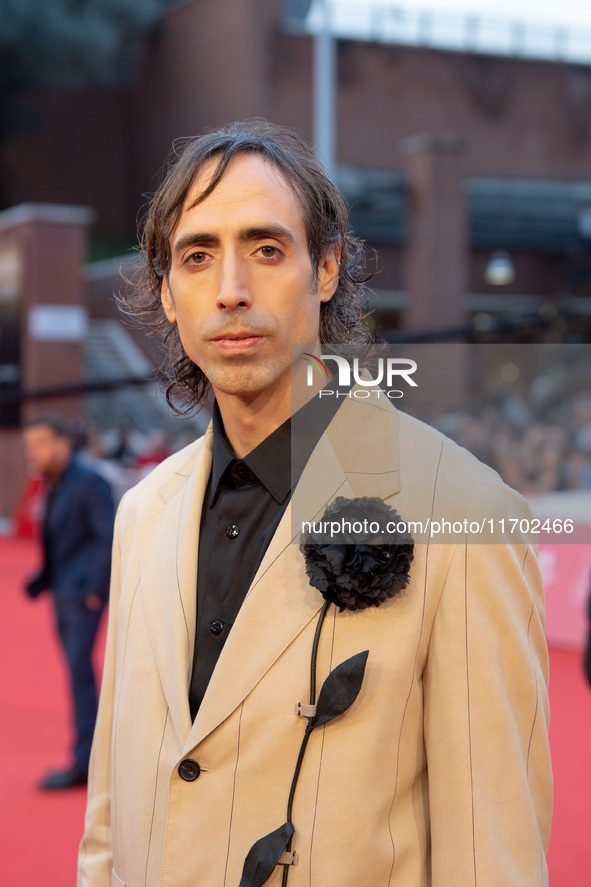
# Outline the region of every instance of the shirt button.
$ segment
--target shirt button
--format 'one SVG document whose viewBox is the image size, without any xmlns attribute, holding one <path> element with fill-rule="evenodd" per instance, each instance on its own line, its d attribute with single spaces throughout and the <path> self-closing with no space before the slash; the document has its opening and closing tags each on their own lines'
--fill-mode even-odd
<svg viewBox="0 0 591 887">
<path fill-rule="evenodd" d="M 224 626 L 222 620 L 215 620 L 210 626 L 210 632 L 214 635 L 220 635 L 223 630 Z"/>
<path fill-rule="evenodd" d="M 226 528 L 226 534 L 228 538 L 232 539 L 238 536 L 240 532 L 239 528 L 235 525 L 231 525 Z"/>
<path fill-rule="evenodd" d="M 191 759 L 186 759 L 181 762 L 178 768 L 178 773 L 183 780 L 189 782 L 195 781 L 200 776 L 200 767 L 198 763 Z"/>
<path fill-rule="evenodd" d="M 236 476 L 240 479 L 245 479 L 248 475 L 248 469 L 246 465 L 242 463 L 240 463 L 235 466 L 235 472 Z"/>
</svg>

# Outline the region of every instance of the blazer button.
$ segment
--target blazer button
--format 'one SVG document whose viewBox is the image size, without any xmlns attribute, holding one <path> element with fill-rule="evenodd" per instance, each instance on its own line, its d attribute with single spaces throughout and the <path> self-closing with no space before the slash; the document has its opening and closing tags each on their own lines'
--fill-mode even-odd
<svg viewBox="0 0 591 887">
<path fill-rule="evenodd" d="M 198 763 L 191 759 L 186 759 L 181 762 L 178 768 L 178 773 L 183 780 L 189 782 L 195 781 L 200 776 L 200 767 Z"/>
<path fill-rule="evenodd" d="M 216 636 L 222 633 L 224 626 L 222 620 L 215 620 L 210 626 L 210 632 Z"/>
</svg>

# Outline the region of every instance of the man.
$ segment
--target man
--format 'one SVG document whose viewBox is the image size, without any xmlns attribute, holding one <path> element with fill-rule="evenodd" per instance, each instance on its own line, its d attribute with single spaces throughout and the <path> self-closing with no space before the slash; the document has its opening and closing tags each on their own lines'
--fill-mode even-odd
<svg viewBox="0 0 591 887">
<path fill-rule="evenodd" d="M 42 789 L 55 790 L 86 784 L 90 752 L 97 710 L 97 690 L 91 655 L 96 634 L 108 595 L 114 511 L 110 487 L 101 476 L 75 459 L 66 425 L 58 417 L 39 417 L 28 424 L 23 433 L 26 456 L 31 470 L 42 475 L 47 482 L 47 497 L 42 529 L 43 563 L 41 571 L 27 585 L 28 594 L 34 598 L 46 589 L 51 590 L 58 634 L 69 671 L 75 727 L 75 737 L 71 764 L 66 769 L 53 771 L 39 784 Z"/>
<path fill-rule="evenodd" d="M 117 520 L 106 664 L 91 766 L 86 830 L 80 849 L 79 886 L 204 887 L 278 885 L 333 887 L 464 887 L 527 887 L 545 884 L 551 793 L 547 732 L 547 660 L 543 633 L 542 594 L 535 553 L 521 534 L 502 544 L 416 544 L 407 588 L 381 605 L 356 612 L 323 607 L 322 594 L 309 583 L 299 541 L 300 516 L 317 517 L 337 498 L 383 500 L 404 517 L 528 515 L 525 504 L 497 475 L 433 430 L 393 409 L 386 397 L 357 398 L 358 384 L 320 416 L 309 399 L 302 427 L 315 429 L 290 466 L 291 378 L 302 364 L 292 342 L 308 353 L 319 343 L 345 343 L 364 331 L 360 324 L 361 260 L 359 243 L 348 233 L 346 207 L 308 149 L 295 135 L 262 122 L 238 124 L 187 142 L 152 201 L 144 232 L 145 276 L 130 308 L 163 329 L 173 369 L 169 392 L 196 406 L 211 388 L 215 394 L 214 421 L 205 436 L 165 462 L 124 498 Z M 362 651 L 369 651 L 360 692 L 347 712 L 311 732 L 304 757 L 295 763 L 318 710 L 309 694 L 330 672 Z M 264 861 L 259 843 L 287 821 L 296 827 L 291 843 L 281 834 Z"/>
</svg>

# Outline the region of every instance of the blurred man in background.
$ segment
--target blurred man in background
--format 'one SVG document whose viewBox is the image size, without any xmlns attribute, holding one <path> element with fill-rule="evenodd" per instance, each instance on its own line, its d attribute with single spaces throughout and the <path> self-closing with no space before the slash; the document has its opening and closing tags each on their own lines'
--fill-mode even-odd
<svg viewBox="0 0 591 887">
<path fill-rule="evenodd" d="M 57 630 L 69 671 L 75 723 L 75 737 L 72 760 L 67 769 L 50 772 L 40 785 L 42 789 L 61 789 L 86 784 L 90 751 L 97 709 L 97 690 L 91 655 L 96 634 L 108 595 L 114 512 L 111 490 L 104 478 L 75 458 L 66 425 L 57 417 L 41 417 L 31 422 L 24 430 L 25 453 L 31 470 L 42 475 L 48 487 L 42 526 L 43 565 L 40 572 L 27 583 L 27 593 L 34 599 L 45 590 L 52 591 Z"/>
</svg>

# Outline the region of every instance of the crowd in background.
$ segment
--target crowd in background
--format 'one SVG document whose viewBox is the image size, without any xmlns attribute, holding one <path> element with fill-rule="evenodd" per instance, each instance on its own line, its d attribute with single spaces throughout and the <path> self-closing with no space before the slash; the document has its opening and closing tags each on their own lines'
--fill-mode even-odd
<svg viewBox="0 0 591 887">
<path fill-rule="evenodd" d="M 159 428 L 146 433 L 123 426 L 104 429 L 91 426 L 86 428 L 83 423 L 79 423 L 74 434 L 74 442 L 78 458 L 91 465 L 104 476 L 112 486 L 115 500 L 119 501 L 124 492 L 144 477 L 158 464 L 170 455 L 188 445 L 196 436 L 195 431 L 184 429 L 176 433 Z"/>
<path fill-rule="evenodd" d="M 494 403 L 477 403 L 464 410 L 432 414 L 424 418 L 499 473 L 505 482 L 525 495 L 538 495 L 554 491 L 591 490 L 591 394 L 586 392 L 574 392 L 536 399 L 513 395 Z"/>
</svg>

